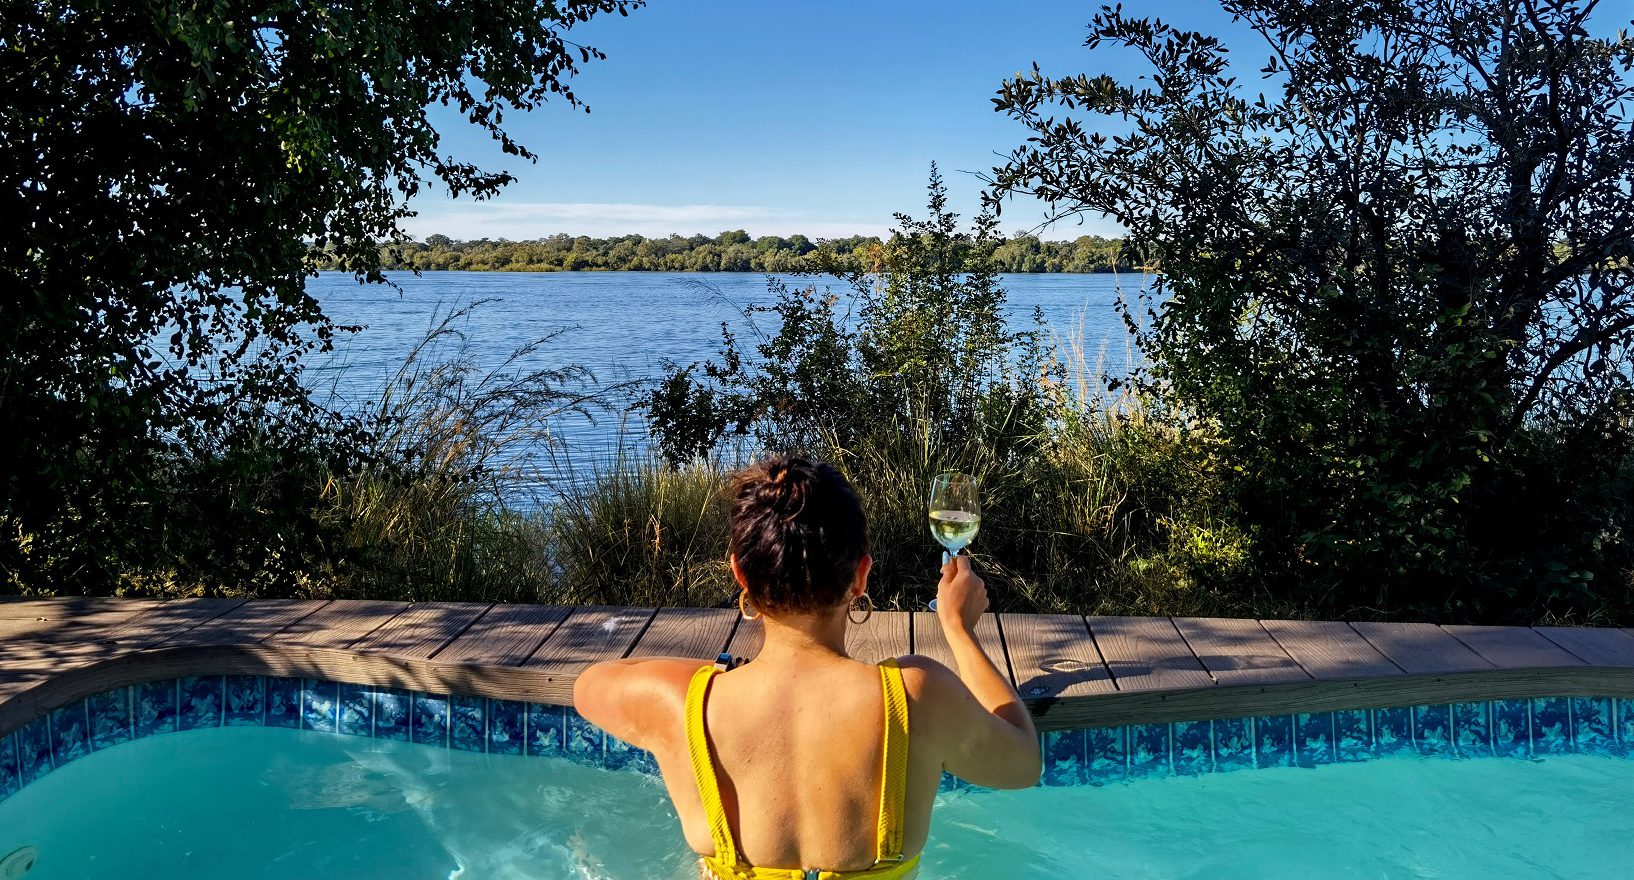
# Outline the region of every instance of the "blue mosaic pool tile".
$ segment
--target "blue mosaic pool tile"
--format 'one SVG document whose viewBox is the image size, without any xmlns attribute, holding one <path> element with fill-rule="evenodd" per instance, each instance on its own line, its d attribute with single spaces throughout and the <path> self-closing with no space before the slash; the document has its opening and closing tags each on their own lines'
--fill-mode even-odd
<svg viewBox="0 0 1634 880">
<path fill-rule="evenodd" d="M 638 760 L 637 754 L 641 750 L 626 742 L 611 736 L 604 736 L 605 748 L 602 764 L 606 769 L 617 770 L 632 767 Z"/>
<path fill-rule="evenodd" d="M 1341 762 L 1352 762 L 1365 761 L 1371 754 L 1373 747 L 1370 714 L 1367 710 L 1341 710 L 1333 713 L 1335 726 L 1335 751 L 1337 760 Z"/>
<path fill-rule="evenodd" d="M 15 733 L 0 734 L 0 801 L 21 789 L 22 782 L 19 777 L 19 761 Z"/>
<path fill-rule="evenodd" d="M 1451 706 L 1446 704 L 1412 706 L 1414 744 L 1421 755 L 1449 755 L 1453 753 L 1453 745 L 1451 725 Z"/>
<path fill-rule="evenodd" d="M 302 685 L 299 679 L 280 677 L 266 677 L 265 682 L 265 722 L 268 727 L 300 728 L 302 719 Z"/>
<path fill-rule="evenodd" d="M 1173 770 L 1178 775 L 1201 775 L 1213 771 L 1213 760 L 1210 723 L 1206 721 L 1176 722 L 1171 727 Z"/>
<path fill-rule="evenodd" d="M 373 700 L 373 729 L 375 737 L 398 741 L 409 741 L 411 737 L 412 715 L 412 696 L 408 691 L 392 688 L 378 688 L 372 690 Z"/>
<path fill-rule="evenodd" d="M 365 686 L 352 684 L 341 684 L 339 693 L 338 720 L 339 732 L 346 735 L 370 737 L 374 735 L 373 722 L 373 710 L 374 696 L 373 689 Z"/>
<path fill-rule="evenodd" d="M 1041 734 L 1041 743 L 1043 762 L 1042 784 L 1050 786 L 1071 786 L 1084 784 L 1086 774 L 1084 754 L 1085 746 L 1085 732 L 1081 729 L 1076 730 L 1050 731 Z"/>
<path fill-rule="evenodd" d="M 565 751 L 569 757 L 584 761 L 597 762 L 605 753 L 605 733 L 568 707 L 565 711 Z"/>
<path fill-rule="evenodd" d="M 1530 700 L 1499 700 L 1491 703 L 1491 743 L 1493 753 L 1500 757 L 1525 758 L 1531 756 L 1530 711 Z"/>
<path fill-rule="evenodd" d="M 87 712 L 84 701 L 79 701 L 70 705 L 53 710 L 50 714 L 51 744 L 54 765 L 60 767 L 91 752 Z"/>
<path fill-rule="evenodd" d="M 135 736 L 139 738 L 157 733 L 172 732 L 177 729 L 178 703 L 176 679 L 167 681 L 146 682 L 133 687 L 133 712 Z"/>
<path fill-rule="evenodd" d="M 1534 755 L 1558 754 L 1568 752 L 1571 747 L 1571 715 L 1570 698 L 1531 699 L 1532 729 L 1532 751 Z"/>
<path fill-rule="evenodd" d="M 222 720 L 221 706 L 222 702 L 223 680 L 220 676 L 190 677 L 181 679 L 179 687 L 180 702 L 179 729 L 188 730 L 221 726 Z"/>
<path fill-rule="evenodd" d="M 1574 747 L 1580 751 L 1593 752 L 1613 752 L 1617 746 L 1613 713 L 1613 701 L 1607 698 L 1593 697 L 1573 697 L 1571 703 Z"/>
<path fill-rule="evenodd" d="M 1127 726 L 1128 756 L 1128 775 L 1130 779 L 1172 775 L 1170 729 L 1169 724 L 1142 724 Z"/>
<path fill-rule="evenodd" d="M 411 741 L 417 743 L 447 746 L 450 718 L 448 697 L 416 692 L 412 696 L 412 722 Z"/>
<path fill-rule="evenodd" d="M 451 730 L 450 741 L 453 748 L 465 751 L 481 752 L 485 750 L 487 737 L 486 724 L 486 700 L 481 697 L 454 695 L 451 699 L 450 709 L 451 717 Z"/>
<path fill-rule="evenodd" d="M 1295 761 L 1293 716 L 1279 715 L 1275 716 L 1259 716 L 1253 719 L 1256 768 L 1293 766 Z"/>
<path fill-rule="evenodd" d="M 522 755 L 525 738 L 525 724 L 526 704 L 514 701 L 489 700 L 487 714 L 488 727 L 487 751 L 493 754 Z"/>
<path fill-rule="evenodd" d="M 1126 732 L 1124 727 L 1099 727 L 1085 730 L 1085 778 L 1089 784 L 1098 786 L 1114 782 L 1123 782 L 1127 777 L 1127 766 L 1128 758 Z"/>
<path fill-rule="evenodd" d="M 660 771 L 655 756 L 646 750 L 632 747 L 631 756 L 627 768 L 642 773 L 650 775 L 658 775 Z"/>
<path fill-rule="evenodd" d="M 304 679 L 302 683 L 301 700 L 301 714 L 302 728 L 325 733 L 335 733 L 338 729 L 338 715 L 339 685 L 334 682 L 316 679 Z"/>
<path fill-rule="evenodd" d="M 471 697 L 418 693 L 314 680 L 229 676 L 151 682 L 101 693 L 53 711 L 0 739 L 0 799 L 88 752 L 156 732 L 229 724 L 268 724 L 375 736 L 498 754 L 561 755 L 611 769 L 657 773 L 653 755 L 607 735 L 569 708 Z M 1141 778 L 1221 772 L 1252 766 L 1309 766 L 1407 750 L 1433 755 L 1525 757 L 1573 750 L 1622 753 L 1634 742 L 1634 702 L 1596 696 L 1468 703 L 1054 731 L 1043 734 L 1044 786 L 1099 785 Z M 976 790 L 946 775 L 943 791 Z"/>
<path fill-rule="evenodd" d="M 1213 742 L 1214 764 L 1217 773 L 1254 767 L 1254 741 L 1251 721 L 1245 718 L 1215 720 L 1211 723 Z"/>
<path fill-rule="evenodd" d="M 1452 704 L 1452 737 L 1456 754 L 1465 757 L 1485 757 L 1494 755 L 1491 715 L 1491 704 L 1485 702 Z"/>
<path fill-rule="evenodd" d="M 51 737 L 49 716 L 43 716 L 35 719 L 16 732 L 16 747 L 18 752 L 19 776 L 21 784 L 25 786 L 50 773 L 53 769 L 51 749 Z"/>
<path fill-rule="evenodd" d="M 565 735 L 564 727 L 565 715 L 563 707 L 529 703 L 526 712 L 526 722 L 525 755 L 560 755 L 564 749 Z"/>
<path fill-rule="evenodd" d="M 1294 740 L 1296 761 L 1300 766 L 1307 767 L 1333 763 L 1337 760 L 1334 742 L 1335 717 L 1331 712 L 1298 714 L 1295 718 L 1296 731 Z"/>
<path fill-rule="evenodd" d="M 133 738 L 130 704 L 130 688 L 117 688 L 96 694 L 86 699 L 87 710 L 90 727 L 90 742 L 92 750 L 98 750 L 129 741 Z"/>
<path fill-rule="evenodd" d="M 266 723 L 265 679 L 260 676 L 246 675 L 225 676 L 224 684 L 223 725 L 228 726 L 256 726 Z"/>
<path fill-rule="evenodd" d="M 1412 707 L 1394 707 L 1371 710 L 1374 754 L 1382 756 L 1413 749 L 1412 731 Z"/>
</svg>

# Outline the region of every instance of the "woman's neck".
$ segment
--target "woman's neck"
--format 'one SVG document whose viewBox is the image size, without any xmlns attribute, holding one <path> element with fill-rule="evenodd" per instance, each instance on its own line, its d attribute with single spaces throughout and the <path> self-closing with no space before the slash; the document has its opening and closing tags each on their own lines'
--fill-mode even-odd
<svg viewBox="0 0 1634 880">
<path fill-rule="evenodd" d="M 777 617 L 766 615 L 762 616 L 763 644 L 757 658 L 774 662 L 786 658 L 809 658 L 814 655 L 846 656 L 846 633 L 848 624 L 844 607 L 837 610 L 804 614 L 790 614 Z"/>
</svg>

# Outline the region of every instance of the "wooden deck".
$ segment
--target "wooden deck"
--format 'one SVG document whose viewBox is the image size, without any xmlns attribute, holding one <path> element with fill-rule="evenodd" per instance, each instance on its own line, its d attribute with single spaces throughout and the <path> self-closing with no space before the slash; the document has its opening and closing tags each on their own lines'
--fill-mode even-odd
<svg viewBox="0 0 1634 880">
<path fill-rule="evenodd" d="M 322 677 L 340 681 L 546 703 L 569 703 L 573 679 L 589 664 L 610 658 L 670 655 L 710 659 L 722 650 L 753 657 L 762 641 L 759 626 L 722 609 L 576 607 L 367 601 L 194 599 L 175 601 L 0 597 L 0 733 L 44 712 L 113 686 L 179 676 L 232 673 Z M 1634 697 L 1634 634 L 1618 629 L 1492 627 L 1189 618 L 1133 618 L 1003 614 L 983 619 L 977 637 L 1012 679 L 1044 729 L 1541 696 L 1600 695 Z M 869 661 L 914 652 L 952 663 L 939 626 L 932 613 L 879 612 L 850 636 L 853 656 Z"/>
</svg>

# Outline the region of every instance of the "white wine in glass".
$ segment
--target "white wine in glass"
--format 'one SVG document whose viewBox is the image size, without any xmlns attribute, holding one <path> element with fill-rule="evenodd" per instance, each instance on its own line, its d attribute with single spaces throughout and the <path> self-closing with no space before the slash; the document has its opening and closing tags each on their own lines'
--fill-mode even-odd
<svg viewBox="0 0 1634 880">
<path fill-rule="evenodd" d="M 973 541 L 980 527 L 979 487 L 974 476 L 955 472 L 939 474 L 933 479 L 929 502 L 929 517 L 932 536 L 952 555 L 956 555 Z"/>
</svg>

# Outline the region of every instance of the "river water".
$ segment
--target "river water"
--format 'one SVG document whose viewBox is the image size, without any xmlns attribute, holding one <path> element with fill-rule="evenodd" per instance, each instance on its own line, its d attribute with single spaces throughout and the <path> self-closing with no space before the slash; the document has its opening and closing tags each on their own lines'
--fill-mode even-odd
<svg viewBox="0 0 1634 880">
<path fill-rule="evenodd" d="M 687 363 L 716 355 L 723 321 L 738 335 L 741 348 L 752 346 L 755 329 L 742 313 L 746 305 L 771 303 L 766 276 L 750 273 L 563 272 L 559 273 L 444 272 L 423 274 L 392 273 L 396 286 L 360 285 L 348 274 L 328 273 L 310 281 L 309 288 L 337 324 L 361 325 L 364 329 L 340 339 L 333 354 L 310 365 L 309 380 L 323 394 L 333 394 L 343 406 L 360 406 L 377 399 L 382 388 L 441 314 L 472 303 L 480 303 L 462 323 L 474 362 L 484 370 L 499 367 L 516 348 L 553 333 L 558 335 L 514 367 L 533 368 L 579 364 L 589 369 L 600 387 L 649 379 L 662 373 L 666 362 Z M 1040 309 L 1052 336 L 1063 346 L 1081 345 L 1091 364 L 1103 361 L 1108 372 L 1123 372 L 1132 357 L 1127 334 L 1116 307 L 1120 292 L 1132 298 L 1148 279 L 1139 275 L 1003 275 L 1008 297 L 1007 316 L 1017 328 L 1029 324 L 1034 307 Z M 607 395 L 607 406 L 591 420 L 577 415 L 562 416 L 552 430 L 575 462 L 605 460 L 620 443 L 638 449 L 645 441 L 645 427 L 638 414 L 626 418 L 623 411 L 641 394 L 638 386 Z M 524 453 L 524 468 L 549 478 L 551 456 Z M 787 278 L 789 285 L 824 284 L 821 279 Z M 830 281 L 834 294 L 847 295 L 844 283 Z M 764 316 L 758 316 L 761 331 L 770 331 Z"/>
</svg>

